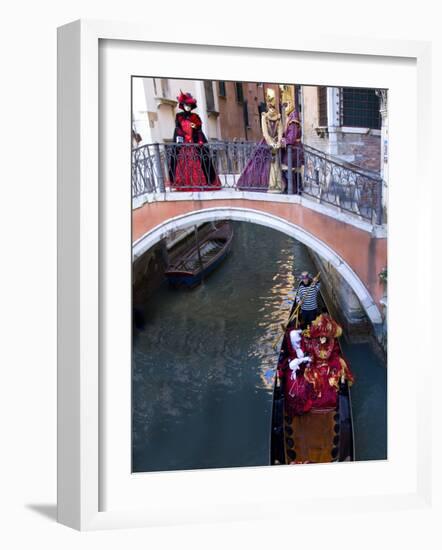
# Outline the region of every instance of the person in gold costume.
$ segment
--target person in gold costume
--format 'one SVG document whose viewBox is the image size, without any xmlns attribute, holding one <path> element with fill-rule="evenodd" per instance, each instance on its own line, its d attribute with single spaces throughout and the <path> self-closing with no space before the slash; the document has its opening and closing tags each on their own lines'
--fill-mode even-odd
<svg viewBox="0 0 442 550">
<path fill-rule="evenodd" d="M 273 89 L 269 88 L 266 93 L 266 104 L 267 110 L 261 114 L 261 121 L 263 137 L 255 148 L 237 183 L 238 190 L 260 191 L 272 193 L 282 193 L 284 190 L 284 183 L 281 170 L 280 153 L 281 142 L 283 131 L 281 116 L 277 110 L 275 92 Z"/>
<path fill-rule="evenodd" d="M 282 193 L 284 189 L 279 151 L 281 147 L 281 142 L 283 135 L 283 130 L 281 116 L 276 107 L 275 93 L 273 89 L 268 89 L 266 95 L 267 112 L 262 113 L 261 120 L 262 130 L 265 141 L 270 148 L 271 156 L 269 179 L 268 192 L 273 193 Z"/>
</svg>

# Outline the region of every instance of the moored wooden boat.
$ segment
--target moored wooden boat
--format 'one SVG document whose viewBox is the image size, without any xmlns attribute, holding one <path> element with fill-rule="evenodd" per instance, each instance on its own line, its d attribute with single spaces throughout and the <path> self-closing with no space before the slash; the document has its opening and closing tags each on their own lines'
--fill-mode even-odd
<svg viewBox="0 0 442 550">
<path fill-rule="evenodd" d="M 270 456 L 270 464 L 318 463 L 355 460 L 353 426 L 350 388 L 347 379 L 340 383 L 335 407 L 313 407 L 307 412 L 299 415 L 288 412 L 284 391 L 285 377 L 280 381 L 277 375 L 275 381 L 272 415 Z M 278 361 L 278 369 L 287 357 L 288 352 L 286 344 L 288 333 L 293 327 L 286 329 Z M 339 352 L 342 356 L 342 351 L 339 344 Z"/>
<path fill-rule="evenodd" d="M 199 284 L 212 272 L 218 267 L 221 262 L 225 259 L 231 248 L 233 237 L 233 227 L 229 221 L 220 222 L 200 241 L 197 240 L 194 245 L 180 255 L 166 271 L 165 275 L 171 286 L 176 287 L 193 288 Z"/>
</svg>

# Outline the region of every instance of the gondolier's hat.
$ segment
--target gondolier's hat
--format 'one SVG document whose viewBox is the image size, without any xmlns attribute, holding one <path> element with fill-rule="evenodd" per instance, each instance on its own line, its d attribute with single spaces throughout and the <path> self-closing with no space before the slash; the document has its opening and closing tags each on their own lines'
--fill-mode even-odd
<svg viewBox="0 0 442 550">
<path fill-rule="evenodd" d="M 300 276 L 299 278 L 301 283 L 305 285 L 306 283 L 310 284 L 313 282 L 313 278 L 311 274 L 307 271 L 303 271 Z"/>
</svg>

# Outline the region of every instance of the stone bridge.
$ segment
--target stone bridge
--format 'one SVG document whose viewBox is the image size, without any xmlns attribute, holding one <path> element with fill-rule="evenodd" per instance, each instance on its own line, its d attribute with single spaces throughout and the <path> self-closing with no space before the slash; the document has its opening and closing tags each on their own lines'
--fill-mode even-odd
<svg viewBox="0 0 442 550">
<path fill-rule="evenodd" d="M 180 229 L 204 222 L 225 219 L 250 222 L 266 226 L 282 232 L 300 241 L 325 260 L 331 263 L 351 287 L 359 299 L 368 317 L 375 326 L 381 323 L 381 299 L 384 291 L 378 275 L 387 264 L 387 238 L 385 225 L 377 224 L 309 197 L 297 195 L 280 195 L 224 189 L 219 191 L 193 192 L 169 192 L 150 194 L 135 204 L 132 217 L 133 247 L 133 258 L 137 258 L 166 236 L 169 231 Z"/>
</svg>

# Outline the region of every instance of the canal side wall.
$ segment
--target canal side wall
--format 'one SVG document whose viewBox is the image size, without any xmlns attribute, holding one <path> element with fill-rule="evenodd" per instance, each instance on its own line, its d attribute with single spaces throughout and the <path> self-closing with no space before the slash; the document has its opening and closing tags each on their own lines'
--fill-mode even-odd
<svg viewBox="0 0 442 550">
<path fill-rule="evenodd" d="M 137 308 L 143 306 L 149 298 L 159 287 L 164 281 L 164 274 L 170 264 L 184 252 L 194 245 L 195 239 L 194 228 L 192 227 L 185 230 L 180 230 L 173 232 L 167 237 L 149 249 L 143 254 L 135 259 L 133 266 L 133 306 Z M 201 240 L 211 231 L 211 223 L 205 223 L 203 224 L 198 224 L 198 239 Z"/>
<path fill-rule="evenodd" d="M 317 271 L 321 273 L 321 289 L 325 300 L 332 316 L 340 323 L 343 328 L 345 336 L 350 343 L 370 343 L 375 352 L 386 361 L 387 347 L 386 304 L 383 308 L 383 322 L 375 326 L 369 320 L 358 298 L 350 286 L 330 262 L 326 261 L 313 251 L 309 250 L 310 255 Z"/>
<path fill-rule="evenodd" d="M 136 259 L 133 264 L 133 307 L 140 307 L 145 304 L 148 299 L 152 294 L 161 284 L 164 278 L 164 273 L 167 268 L 168 262 L 167 246 L 165 240 L 162 240 Z"/>
<path fill-rule="evenodd" d="M 323 294 L 332 315 L 342 326 L 349 340 L 353 342 L 365 342 L 369 340 L 372 332 L 371 324 L 358 298 L 349 285 L 333 266 L 330 262 L 324 260 L 317 254 L 310 250 L 310 254 L 317 270 L 321 275 L 321 289 Z"/>
</svg>

